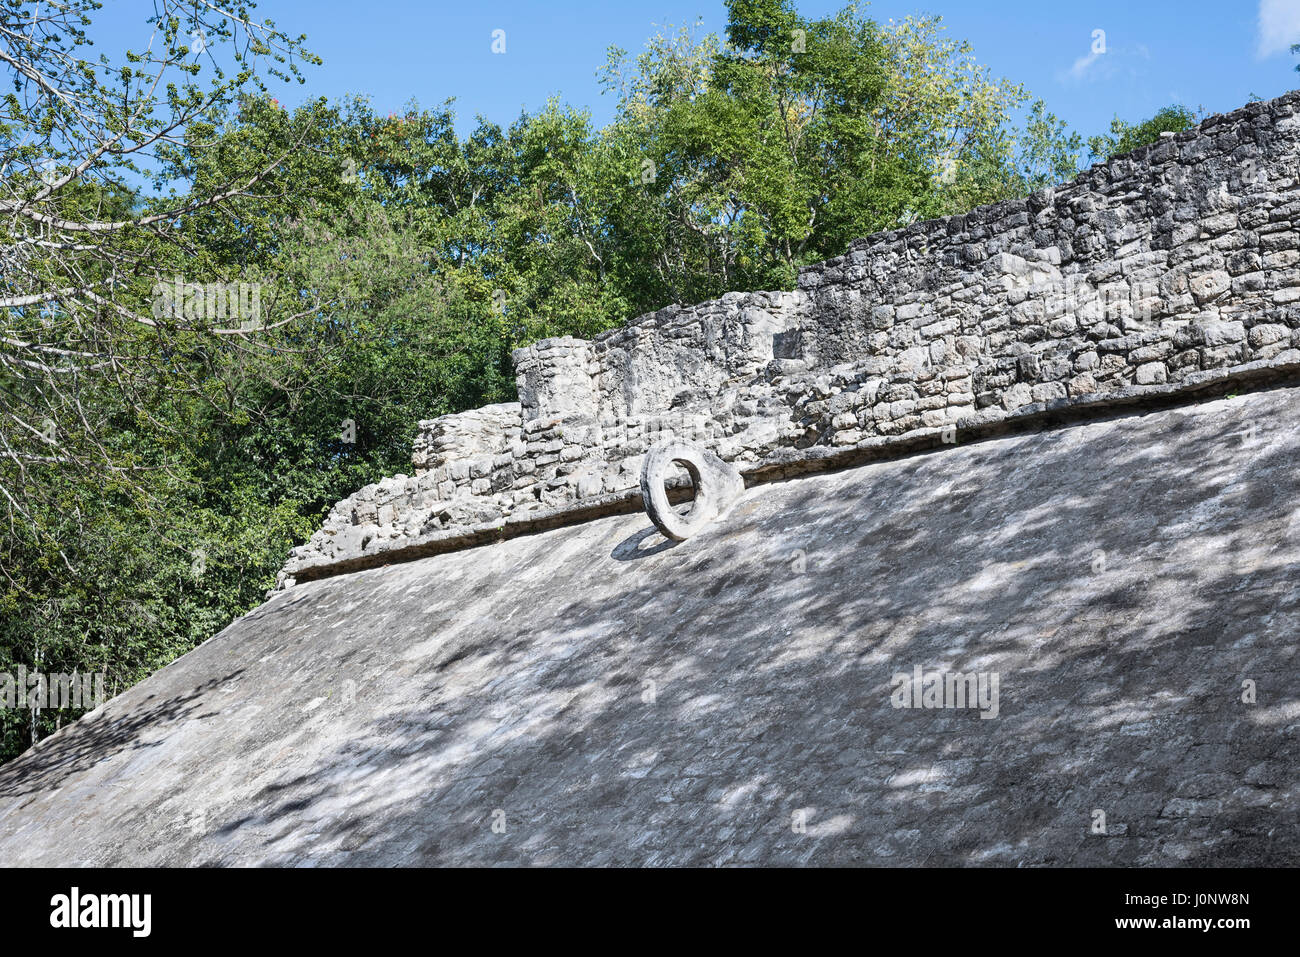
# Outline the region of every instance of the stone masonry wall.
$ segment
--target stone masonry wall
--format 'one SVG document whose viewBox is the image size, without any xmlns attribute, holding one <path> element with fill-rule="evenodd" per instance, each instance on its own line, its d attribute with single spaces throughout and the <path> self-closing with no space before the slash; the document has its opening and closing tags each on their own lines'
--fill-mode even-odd
<svg viewBox="0 0 1300 957">
<path fill-rule="evenodd" d="M 519 401 L 421 422 L 413 456 L 414 475 L 384 479 L 337 504 L 310 542 L 292 551 L 279 585 L 417 554 L 421 548 L 584 514 L 636 494 L 642 455 L 659 438 L 682 437 L 697 441 L 751 475 L 826 459 L 829 454 L 919 441 L 956 442 L 966 433 L 1013 419 L 1192 391 L 1225 379 L 1300 368 L 1300 91 L 1208 119 L 1197 128 L 1094 167 L 1063 188 L 858 240 L 844 256 L 802 270 L 795 292 L 734 293 L 691 307 L 670 306 L 591 340 L 546 339 L 515 353 Z"/>
</svg>

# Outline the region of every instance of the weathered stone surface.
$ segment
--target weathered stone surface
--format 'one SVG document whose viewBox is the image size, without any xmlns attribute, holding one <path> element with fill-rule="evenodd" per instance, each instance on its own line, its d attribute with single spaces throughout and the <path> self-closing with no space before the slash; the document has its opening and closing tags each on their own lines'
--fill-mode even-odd
<svg viewBox="0 0 1300 957">
<path fill-rule="evenodd" d="M 1292 865 L 1300 864 L 1300 588 L 1300 389 L 1289 388 L 991 440 L 750 489 L 729 517 L 677 546 L 661 540 L 643 514 L 617 516 L 399 565 L 296 585 L 152 677 L 0 770 L 0 859 L 9 864 L 937 864 Z M 893 676 L 916 668 L 999 675 L 999 713 L 893 708 Z M 1091 833 L 1096 810 L 1106 812 L 1107 834 Z M 1242 702 L 1245 681 L 1256 686 L 1255 703 Z"/>
<path fill-rule="evenodd" d="M 280 585 L 408 557 L 483 527 L 551 523 L 562 512 L 579 521 L 608 500 L 635 494 L 645 451 L 657 441 L 688 438 L 750 475 L 778 463 L 818 462 L 823 452 L 909 446 L 932 429 L 976 430 L 1058 408 L 1128 401 L 1135 389 L 1156 396 L 1200 387 L 1207 375 L 1230 377 L 1270 363 L 1283 368 L 1300 362 L 1300 171 L 1299 92 L 1206 120 L 1200 127 L 1096 167 L 1057 190 L 858 240 L 843 257 L 802 269 L 796 291 L 735 293 L 696 306 L 670 306 L 591 340 L 549 339 L 515 352 L 519 401 L 424 422 L 414 447 L 415 488 L 404 475 L 366 487 L 334 508 L 319 532 L 289 557 Z M 447 501 L 474 503 L 449 512 Z"/>
</svg>

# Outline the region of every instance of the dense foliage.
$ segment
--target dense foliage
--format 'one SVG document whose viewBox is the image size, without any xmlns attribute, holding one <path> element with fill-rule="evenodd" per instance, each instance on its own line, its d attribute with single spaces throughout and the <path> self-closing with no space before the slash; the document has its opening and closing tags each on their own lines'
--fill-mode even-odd
<svg viewBox="0 0 1300 957">
<path fill-rule="evenodd" d="M 1100 160 L 1105 160 L 1157 141 L 1163 133 L 1175 133 L 1184 131 L 1194 126 L 1197 120 L 1194 114 L 1183 106 L 1164 107 L 1151 118 L 1138 124 L 1130 124 L 1117 117 L 1112 121 L 1109 133 L 1088 138 L 1088 143 L 1091 154 Z"/>
</svg>

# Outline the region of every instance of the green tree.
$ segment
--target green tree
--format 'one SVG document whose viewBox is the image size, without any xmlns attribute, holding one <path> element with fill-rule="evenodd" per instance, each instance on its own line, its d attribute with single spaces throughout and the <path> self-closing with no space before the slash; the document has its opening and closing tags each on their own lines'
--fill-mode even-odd
<svg viewBox="0 0 1300 957">
<path fill-rule="evenodd" d="M 0 0 L 0 61 L 12 82 L 0 102 L 0 345 L 0 504 L 6 529 L 0 543 L 0 667 L 11 672 L 17 663 L 47 671 L 100 670 L 128 662 L 109 677 L 109 688 L 119 688 L 186 648 L 170 639 L 224 621 L 230 595 L 210 580 L 205 614 L 186 622 L 177 569 L 190 569 L 189 538 L 221 517 L 175 509 L 193 487 L 184 467 L 191 454 L 181 410 L 213 401 L 213 363 L 237 339 L 257 338 L 240 329 L 155 312 L 155 288 L 167 264 L 205 255 L 179 238 L 186 218 L 256 193 L 279 159 L 265 153 L 253 174 L 180 191 L 162 184 L 179 173 L 174 158 L 197 148 L 242 92 L 265 93 L 264 79 L 299 79 L 299 63 L 318 62 L 295 38 L 252 16 L 253 3 L 223 7 L 166 0 L 155 3 L 147 48 L 114 61 L 88 57 L 95 0 Z M 23 734 L 28 744 L 64 716 L 0 713 L 0 731 L 7 749 Z M 158 188 L 146 195 L 132 186 L 152 178 Z"/>
<path fill-rule="evenodd" d="M 1088 139 L 1088 148 L 1095 162 L 1101 162 L 1158 141 L 1163 133 L 1177 133 L 1190 129 L 1196 125 L 1196 116 L 1186 108 L 1176 104 L 1161 109 L 1151 118 L 1136 124 L 1130 124 L 1116 116 L 1111 123 L 1109 133 L 1096 135 Z"/>
<path fill-rule="evenodd" d="M 639 283 L 659 301 L 694 301 L 734 289 L 790 287 L 799 265 L 838 255 L 855 237 L 1026 193 L 1076 173 L 1082 142 L 1039 102 L 1030 105 L 1024 130 L 1014 129 L 1015 114 L 1030 98 L 1021 86 L 992 78 L 966 44 L 943 38 L 939 18 L 914 18 L 884 26 L 861 16 L 853 5 L 831 17 L 809 21 L 782 0 L 732 0 L 725 42 L 712 35 L 697 39 L 690 30 L 654 37 L 634 63 L 622 50 L 612 49 L 601 79 L 619 97 L 617 121 L 603 136 L 622 147 L 613 152 L 655 173 L 614 215 L 612 230 L 624 242 L 634 235 L 653 237 L 655 247 L 640 261 L 654 265 Z M 634 164 L 623 175 L 636 178 Z"/>
</svg>

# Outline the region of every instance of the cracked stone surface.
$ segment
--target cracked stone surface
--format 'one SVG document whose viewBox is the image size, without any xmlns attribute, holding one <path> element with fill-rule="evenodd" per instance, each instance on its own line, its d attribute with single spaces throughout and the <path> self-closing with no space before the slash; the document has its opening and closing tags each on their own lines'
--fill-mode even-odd
<svg viewBox="0 0 1300 957">
<path fill-rule="evenodd" d="M 0 859 L 9 864 L 257 865 L 612 864 L 1295 865 L 1300 862 L 1300 697 L 1296 637 L 1300 629 L 1300 388 L 1291 387 L 967 445 L 749 489 L 729 516 L 680 545 L 663 541 L 644 515 L 619 515 L 476 548 L 298 585 L 0 771 Z M 892 676 L 915 668 L 1000 675 L 999 716 L 983 720 L 975 709 L 902 709 L 891 706 Z M 1106 813 L 1106 834 L 1092 833 L 1095 810 Z"/>
</svg>

